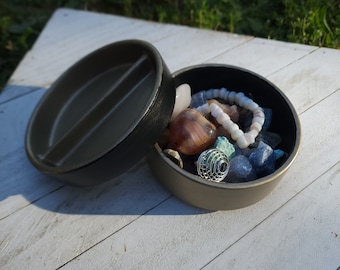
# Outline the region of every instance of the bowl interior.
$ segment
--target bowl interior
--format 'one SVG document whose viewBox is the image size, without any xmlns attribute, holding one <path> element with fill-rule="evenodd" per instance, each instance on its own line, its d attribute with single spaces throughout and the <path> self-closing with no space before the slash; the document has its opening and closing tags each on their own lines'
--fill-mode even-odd
<svg viewBox="0 0 340 270">
<path fill-rule="evenodd" d="M 281 90 L 264 78 L 250 71 L 233 66 L 208 64 L 185 68 L 179 71 L 174 74 L 175 86 L 185 83 L 187 83 L 191 86 L 193 94 L 202 90 L 217 89 L 224 87 L 229 91 L 242 92 L 249 96 L 263 108 L 271 108 L 273 112 L 271 125 L 268 131 L 278 133 L 281 137 L 282 141 L 276 148 L 280 149 L 288 154 L 285 158 L 281 158 L 276 164 L 276 170 L 284 164 L 289 165 L 297 153 L 300 137 L 300 129 L 298 117 L 291 103 Z"/>
</svg>

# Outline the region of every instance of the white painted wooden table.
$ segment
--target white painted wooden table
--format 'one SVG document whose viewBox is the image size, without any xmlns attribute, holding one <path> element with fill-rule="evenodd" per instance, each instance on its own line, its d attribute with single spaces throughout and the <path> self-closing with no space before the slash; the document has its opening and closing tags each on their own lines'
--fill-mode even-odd
<svg viewBox="0 0 340 270">
<path fill-rule="evenodd" d="M 0 269 L 253 269 L 337 269 L 340 265 L 340 119 L 340 51 L 336 50 L 281 42 L 172 25 L 154 23 L 114 16 L 64 9 L 55 12 L 34 46 L 26 55 L 12 76 L 0 99 Z M 64 70 L 86 54 L 106 44 L 129 38 L 145 39 L 155 45 L 172 71 L 188 66 L 205 62 L 232 64 L 250 69 L 266 77 L 284 91 L 298 111 L 303 133 L 300 152 L 296 160 L 276 189 L 266 198 L 254 205 L 240 210 L 210 212 L 192 207 L 180 201 L 166 191 L 155 181 L 145 161 L 115 181 L 92 188 L 76 188 L 67 186 L 36 171 L 27 160 L 24 150 L 24 136 L 27 122 L 33 109 L 46 90 Z"/>
</svg>

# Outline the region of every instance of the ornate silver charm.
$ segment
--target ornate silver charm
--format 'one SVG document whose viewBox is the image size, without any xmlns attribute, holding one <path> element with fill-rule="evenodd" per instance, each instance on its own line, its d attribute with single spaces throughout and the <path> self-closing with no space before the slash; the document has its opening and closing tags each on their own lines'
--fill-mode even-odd
<svg viewBox="0 0 340 270">
<path fill-rule="evenodd" d="M 226 176 L 229 170 L 229 161 L 227 155 L 221 151 L 217 149 L 213 148 L 214 149 L 209 149 L 202 152 L 199 157 L 197 161 L 197 171 L 199 176 L 210 181 L 221 182 Z"/>
</svg>

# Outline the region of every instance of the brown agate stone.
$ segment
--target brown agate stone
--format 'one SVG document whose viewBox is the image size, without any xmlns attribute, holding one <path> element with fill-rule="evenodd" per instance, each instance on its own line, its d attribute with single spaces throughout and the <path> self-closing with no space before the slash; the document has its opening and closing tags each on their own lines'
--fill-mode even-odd
<svg viewBox="0 0 340 270">
<path fill-rule="evenodd" d="M 200 153 L 209 147 L 215 142 L 216 138 L 216 127 L 197 111 L 193 109 L 186 109 L 181 112 L 170 124 L 170 143 L 173 148 L 183 154 L 188 155 L 195 155 Z"/>
</svg>

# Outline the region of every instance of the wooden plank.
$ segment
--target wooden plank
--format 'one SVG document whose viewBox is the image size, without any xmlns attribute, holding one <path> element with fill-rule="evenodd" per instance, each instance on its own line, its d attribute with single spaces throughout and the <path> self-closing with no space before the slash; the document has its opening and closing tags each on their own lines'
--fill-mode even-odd
<svg viewBox="0 0 340 270">
<path fill-rule="evenodd" d="M 295 44 L 279 41 L 270 40 L 259 38 L 254 38 L 254 39 L 207 61 L 209 63 L 219 63 L 233 65 L 245 68 L 253 71 L 265 77 L 281 69 L 307 55 L 318 48 L 317 47 Z"/>
<path fill-rule="evenodd" d="M 47 176 L 36 170 L 33 167 L 29 162 L 23 149 L 24 148 L 20 148 L 0 158 L 0 169 L 1 173 L 0 184 L 4 187 L 0 189 L 0 220 L 25 207 L 31 204 L 37 200 L 63 186 L 64 185 L 52 178 Z"/>
<path fill-rule="evenodd" d="M 12 75 L 9 81 L 9 85 L 15 85 L 37 87 L 48 87 L 69 67 L 81 58 L 91 52 L 101 47 L 110 43 L 125 39 L 139 38 L 152 42 L 169 36 L 176 31 L 177 26 L 171 25 L 166 25 L 139 20 L 125 18 L 117 16 L 92 13 L 66 9 L 58 9 L 51 18 L 37 41 L 33 47 L 25 56 L 18 67 Z M 8 90 L 2 93 L 2 100 L 8 100 L 7 95 Z"/>
<path fill-rule="evenodd" d="M 110 268 L 113 264 L 119 268 L 144 268 L 151 269 L 164 268 L 173 269 L 202 267 L 246 234 L 316 179 L 337 163 L 340 147 L 336 134 L 339 134 L 339 125 L 330 126 L 326 119 L 330 112 L 335 115 L 340 114 L 340 108 L 334 100 L 340 100 L 340 90 L 302 114 L 301 119 L 304 135 L 299 156 L 274 192 L 257 204 L 240 210 L 228 211 L 208 212 L 191 207 L 173 198 L 169 199 L 162 189 L 152 190 L 160 187 L 150 181 L 152 177 L 143 165 L 135 176 L 127 177 L 124 181 L 125 187 L 121 189 L 119 185 L 114 193 L 129 197 L 121 202 L 125 207 L 121 208 L 120 200 L 114 200 L 111 205 L 115 209 L 123 209 L 114 216 L 115 210 L 111 211 L 112 215 L 104 216 L 100 215 L 92 216 L 86 215 L 92 207 L 79 198 L 88 196 L 92 198 L 98 196 L 103 201 L 99 190 L 90 191 L 91 196 L 67 189 L 60 196 L 58 192 L 45 197 L 42 202 L 38 201 L 0 221 L 0 226 L 6 232 L 12 231 L 7 237 L 19 239 L 23 236 L 23 241 L 12 241 L 1 246 L 6 263 L 2 266 L 15 267 L 19 261 L 25 261 L 33 267 L 41 267 L 47 259 L 40 255 L 49 253 L 48 264 L 53 268 L 67 263 L 64 268 L 77 269 L 85 265 L 89 268 Z M 152 202 L 142 208 L 148 212 L 131 222 L 128 215 L 134 206 L 142 204 L 147 196 Z M 59 211 L 76 214 L 74 209 L 81 208 L 82 215 L 66 215 L 43 211 L 34 205 L 55 205 L 54 209 L 50 206 L 49 211 Z M 25 217 L 24 225 L 32 229 L 28 232 L 20 232 L 21 225 L 17 223 L 18 216 Z M 84 242 L 83 237 L 91 231 L 93 235 Z M 42 234 L 44 227 L 48 228 L 53 226 L 53 230 Z M 132 187 L 139 191 L 132 192 L 131 197 L 127 195 Z M 122 219 L 127 221 L 116 226 L 112 225 Z M 319 123 L 319 127 L 315 130 L 315 122 Z M 102 190 L 110 188 L 108 183 Z M 62 241 L 68 245 L 59 246 Z M 137 185 L 138 181 L 142 181 L 142 185 Z M 56 223 L 56 217 L 61 221 Z M 328 111 L 321 109 L 328 107 Z M 33 243 L 30 247 L 27 243 Z M 55 240 L 58 235 L 58 242 Z M 98 228 L 102 228 L 98 233 Z"/>
<path fill-rule="evenodd" d="M 297 111 L 300 113 L 306 110 L 327 96 L 333 93 L 340 88 L 340 55 L 338 50 L 324 48 L 320 48 L 298 61 L 293 63 L 280 71 L 269 76 L 268 79 L 275 83 L 278 87 L 284 91 L 291 100 Z"/>
<path fill-rule="evenodd" d="M 149 168 L 142 162 L 130 172 L 115 180 L 102 185 L 91 188 L 77 188 L 65 186 L 38 200 L 34 201 L 32 205 L 23 208 L 0 220 L 0 248 L 1 252 L 0 269 L 21 269 L 23 261 L 32 269 L 54 269 L 111 235 L 112 233 L 120 230 L 160 203 L 167 199 L 170 195 L 151 179 Z M 34 181 L 31 188 L 34 188 Z"/>
<path fill-rule="evenodd" d="M 0 146 L 1 144 L 0 161 L 5 156 L 11 152 L 19 148 L 23 148 L 24 144 L 26 128 L 30 117 L 36 105 L 47 89 L 40 89 L 30 94 L 22 96 L 10 102 L 5 103 L 0 106 L 0 121 L 1 125 L 0 134 Z M 23 87 L 23 91 L 27 91 L 26 87 Z"/>
<path fill-rule="evenodd" d="M 165 62 L 170 69 L 173 72 L 185 67 L 202 63 L 224 52 L 234 48 L 253 39 L 252 37 L 248 36 L 234 35 L 230 33 L 199 29 L 185 27 L 181 27 L 177 33 L 169 38 L 165 38 L 159 41 L 154 44 L 164 58 Z"/>
<path fill-rule="evenodd" d="M 340 218 L 339 214 L 340 210 L 340 163 L 338 163 L 290 201 L 239 241 L 229 247 L 221 254 L 202 269 L 322 269 L 338 269 L 340 265 L 339 257 L 340 251 Z"/>
<path fill-rule="evenodd" d="M 59 8 L 54 12 L 41 33 L 40 33 L 38 38 L 32 49 L 35 50 L 45 50 L 46 47 L 53 46 L 57 43 L 59 44 L 73 36 L 78 37 L 84 34 L 84 28 L 91 33 L 98 31 L 102 34 L 101 29 L 106 27 L 105 25 L 112 27 L 113 32 L 117 31 L 129 25 L 134 25 L 136 20 L 132 20 L 128 18 L 119 16 L 100 13 L 83 11 L 64 8 Z"/>
<path fill-rule="evenodd" d="M 184 66 L 202 62 L 222 52 L 249 40 L 251 37 L 233 35 L 206 30 L 199 30 L 183 26 L 156 23 L 107 15 L 103 17 L 99 14 L 86 13 L 73 10 L 59 9 L 49 22 L 32 50 L 27 53 L 9 81 L 9 85 L 21 85 L 35 87 L 48 87 L 69 67 L 78 60 L 89 53 L 107 44 L 121 40 L 132 39 L 142 39 L 154 44 L 159 49 L 167 64 L 173 71 Z M 204 49 L 198 50 L 198 44 L 206 46 L 209 50 Z M 7 100 L 7 89 L 3 94 L 3 100 Z M 55 32 L 57 36 L 51 37 Z M 74 15 L 76 19 L 72 21 Z M 91 27 L 87 27 L 90 22 Z"/>
</svg>

